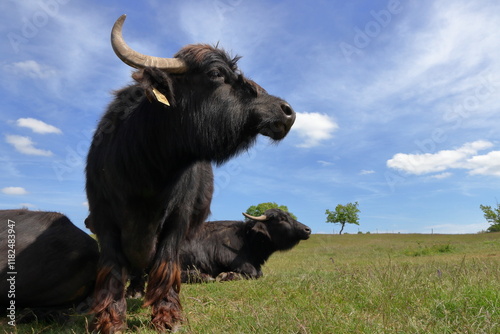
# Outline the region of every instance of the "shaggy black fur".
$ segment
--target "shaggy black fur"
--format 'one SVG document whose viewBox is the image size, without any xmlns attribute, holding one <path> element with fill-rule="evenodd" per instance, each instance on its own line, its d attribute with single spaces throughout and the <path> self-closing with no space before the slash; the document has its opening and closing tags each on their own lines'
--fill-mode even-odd
<svg viewBox="0 0 500 334">
<path fill-rule="evenodd" d="M 179 319 L 180 305 L 177 294 L 180 278 L 175 277 L 178 273 L 180 243 L 208 217 L 213 188 L 212 163 L 220 164 L 250 147 L 259 133 L 276 140 L 284 138 L 294 122 L 295 114 L 286 101 L 268 94 L 259 85 L 241 75 L 236 65 L 237 58 L 231 58 L 222 50 L 206 45 L 191 45 L 182 49 L 176 56 L 188 63 L 189 71 L 183 74 L 170 74 L 155 68 L 146 68 L 133 73 L 136 84 L 120 90 L 99 123 L 88 154 L 86 172 L 86 187 L 90 212 L 89 219 L 101 245 L 101 254 L 98 279 L 96 285 L 94 310 L 96 314 L 95 329 L 107 333 L 122 329 L 125 310 L 123 292 L 128 271 L 150 268 L 145 304 L 153 306 L 153 324 L 159 328 L 174 328 Z M 169 100 L 169 107 L 156 100 L 153 90 L 157 90 Z"/>
</svg>

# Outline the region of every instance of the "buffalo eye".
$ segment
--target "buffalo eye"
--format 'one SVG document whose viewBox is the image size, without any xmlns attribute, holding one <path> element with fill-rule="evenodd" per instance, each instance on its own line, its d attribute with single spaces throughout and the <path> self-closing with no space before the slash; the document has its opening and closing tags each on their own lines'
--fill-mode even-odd
<svg viewBox="0 0 500 334">
<path fill-rule="evenodd" d="M 207 73 L 210 79 L 218 80 L 216 79 L 224 78 L 224 76 L 222 72 L 218 70 L 212 70 Z"/>
</svg>

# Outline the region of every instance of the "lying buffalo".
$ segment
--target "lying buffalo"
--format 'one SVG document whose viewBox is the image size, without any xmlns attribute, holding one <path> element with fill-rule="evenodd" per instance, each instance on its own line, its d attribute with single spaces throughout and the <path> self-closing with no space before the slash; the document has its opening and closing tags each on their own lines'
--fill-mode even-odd
<svg viewBox="0 0 500 334">
<path fill-rule="evenodd" d="M 84 232 L 78 228 L 65 216 L 59 213 L 51 212 L 21 210 L 0 210 L 0 217 L 0 280 L 0 306 L 2 311 L 7 310 L 7 315 L 11 318 L 14 312 L 22 308 L 43 309 L 62 309 L 72 307 L 84 308 L 80 303 L 88 298 L 94 288 L 99 254 L 97 242 Z"/>
<path fill-rule="evenodd" d="M 181 260 L 184 280 L 199 280 L 206 281 L 218 277 L 224 280 L 240 276 L 247 278 L 258 278 L 262 276 L 261 267 L 275 251 L 289 250 L 301 241 L 309 238 L 311 231 L 309 227 L 293 219 L 290 214 L 279 209 L 269 209 L 260 218 L 244 214 L 248 219 L 244 221 L 217 221 L 207 222 L 202 225 L 197 235 L 183 244 L 181 251 Z M 142 277 L 136 275 L 132 280 L 128 292 L 129 296 L 140 296 L 143 284 Z"/>
<path fill-rule="evenodd" d="M 309 227 L 293 219 L 290 214 L 278 209 L 269 209 L 260 218 L 244 214 L 248 218 L 245 222 L 241 221 L 217 221 L 204 223 L 197 237 L 184 244 L 181 251 L 181 259 L 183 270 L 194 270 L 215 277 L 224 272 L 233 272 L 241 274 L 248 278 L 258 278 L 262 276 L 261 267 L 274 252 L 289 250 L 301 241 L 309 238 L 311 231 Z"/>
</svg>

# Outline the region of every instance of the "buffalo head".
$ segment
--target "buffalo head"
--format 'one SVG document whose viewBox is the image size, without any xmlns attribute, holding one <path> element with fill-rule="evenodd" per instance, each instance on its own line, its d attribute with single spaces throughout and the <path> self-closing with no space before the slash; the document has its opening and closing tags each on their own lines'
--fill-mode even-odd
<svg viewBox="0 0 500 334">
<path fill-rule="evenodd" d="M 244 76 L 237 67 L 238 57 L 231 58 L 224 50 L 204 44 L 189 45 L 184 47 L 172 58 L 163 58 L 144 55 L 132 50 L 125 42 L 122 36 L 122 27 L 126 15 L 122 15 L 116 22 L 112 31 L 112 43 L 114 51 L 123 62 L 137 69 L 133 76 L 143 89 L 149 100 L 161 105 L 165 112 L 185 114 L 178 117 L 185 121 L 177 127 L 180 136 L 186 136 L 179 131 L 187 126 L 191 138 L 181 138 L 191 144 L 190 148 L 205 155 L 213 154 L 216 161 L 221 162 L 251 145 L 258 133 L 279 141 L 286 136 L 295 120 L 295 113 L 290 105 L 285 101 L 269 94 L 256 83 Z"/>
<path fill-rule="evenodd" d="M 307 226 L 297 221 L 287 212 L 277 209 L 268 209 L 263 215 L 256 217 L 244 213 L 242 214 L 250 220 L 257 221 L 252 230 L 262 233 L 273 243 L 277 250 L 287 250 L 292 248 L 301 240 L 306 240 L 310 237 L 311 229 Z"/>
</svg>

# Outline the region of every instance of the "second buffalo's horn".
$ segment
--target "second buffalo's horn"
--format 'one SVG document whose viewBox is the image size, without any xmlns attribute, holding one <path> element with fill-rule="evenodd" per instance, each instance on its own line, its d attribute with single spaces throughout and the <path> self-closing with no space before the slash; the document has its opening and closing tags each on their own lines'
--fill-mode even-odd
<svg viewBox="0 0 500 334">
<path fill-rule="evenodd" d="M 243 212 L 242 214 L 246 217 L 253 220 L 260 221 L 264 221 L 268 220 L 267 216 L 266 215 L 262 215 L 258 217 L 252 216 L 248 214 Z"/>
</svg>

